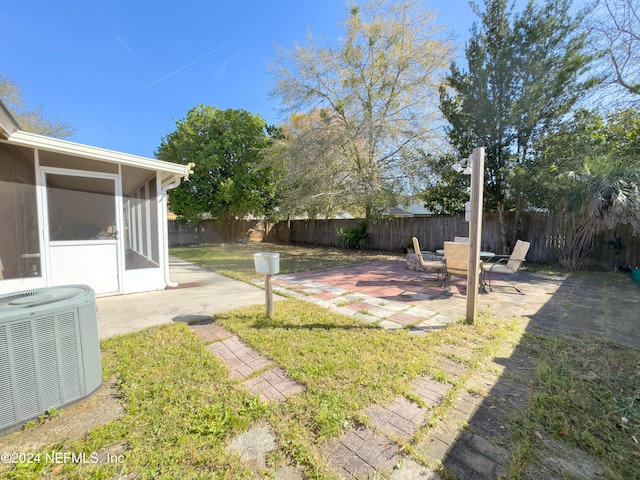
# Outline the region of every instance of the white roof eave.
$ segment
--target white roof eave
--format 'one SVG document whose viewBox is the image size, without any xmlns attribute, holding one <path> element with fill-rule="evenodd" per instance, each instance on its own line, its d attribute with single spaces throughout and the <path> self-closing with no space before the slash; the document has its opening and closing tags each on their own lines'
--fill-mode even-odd
<svg viewBox="0 0 640 480">
<path fill-rule="evenodd" d="M 10 135 L 18 131 L 19 129 L 18 125 L 9 112 L 0 101 L 0 138 L 9 138 Z"/>
<path fill-rule="evenodd" d="M 183 165 L 124 153 L 53 138 L 18 130 L 11 133 L 8 137 L 7 141 L 12 144 L 80 157 L 162 172 L 170 175 L 163 175 L 163 177 L 188 178 L 194 164 Z"/>
</svg>

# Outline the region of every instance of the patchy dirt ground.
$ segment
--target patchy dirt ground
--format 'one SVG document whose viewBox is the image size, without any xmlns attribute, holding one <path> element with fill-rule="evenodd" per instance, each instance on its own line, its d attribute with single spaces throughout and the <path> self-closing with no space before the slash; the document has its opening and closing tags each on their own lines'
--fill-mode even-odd
<svg viewBox="0 0 640 480">
<path fill-rule="evenodd" d="M 13 452 L 20 453 L 56 444 L 68 439 L 78 439 L 94 428 L 98 426 L 120 418 L 124 412 L 123 408 L 117 397 L 117 390 L 112 382 L 105 382 L 98 390 L 88 397 L 62 409 L 53 418 L 36 421 L 35 425 L 27 425 L 19 430 L 0 437 L 0 452 Z"/>
</svg>

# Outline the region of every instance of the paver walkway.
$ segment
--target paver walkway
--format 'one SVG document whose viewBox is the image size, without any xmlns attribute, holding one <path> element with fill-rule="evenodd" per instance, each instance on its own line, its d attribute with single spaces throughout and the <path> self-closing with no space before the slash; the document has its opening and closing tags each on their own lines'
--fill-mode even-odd
<svg viewBox="0 0 640 480">
<path fill-rule="evenodd" d="M 206 344 L 209 351 L 218 357 L 227 368 L 231 378 L 238 380 L 254 395 L 258 395 L 261 401 L 278 403 L 295 394 L 304 391 L 304 387 L 288 377 L 283 369 L 274 365 L 273 362 L 241 341 L 238 337 L 210 319 L 190 323 L 191 330 Z M 266 457 L 278 447 L 275 436 L 267 425 L 257 425 L 239 435 L 230 442 L 228 450 L 236 454 L 258 475 L 268 470 Z M 285 464 L 273 467 L 268 475 L 276 480 L 300 480 L 304 478 L 300 467 Z"/>
<path fill-rule="evenodd" d="M 342 435 L 321 446 L 318 453 L 337 474 L 346 478 L 371 478 L 385 471 L 392 479 L 439 478 L 437 473 L 403 452 L 403 445 L 413 444 L 419 458 L 430 465 L 443 464 L 469 478 L 493 478 L 502 472 L 508 456 L 506 451 L 478 433 L 468 433 L 463 443 L 457 436 L 463 425 L 472 419 L 480 400 L 475 401 L 466 394 L 456 399 L 446 422 L 442 422 L 429 436 L 415 443 L 414 437 L 427 420 L 429 411 L 440 403 L 451 386 L 423 376 L 413 381 L 412 400 L 401 395 L 387 404 L 371 406 L 363 412 L 368 419 L 368 427 L 351 426 Z M 386 261 L 347 269 L 320 273 L 323 281 L 317 281 L 317 273 L 276 276 L 274 282 L 276 291 L 305 300 L 387 330 L 407 328 L 415 335 L 425 335 L 429 329 L 440 328 L 463 314 L 465 285 L 463 281 L 452 282 L 451 291 L 445 294 L 435 278 L 425 278 L 419 273 L 398 271 L 398 264 Z M 192 328 L 229 370 L 231 378 L 240 380 L 250 392 L 260 396 L 262 401 L 280 402 L 289 396 L 304 390 L 303 386 L 290 379 L 283 370 L 242 342 L 238 337 L 208 320 L 190 324 Z M 275 449 L 275 436 L 263 432 L 265 426 L 258 426 L 233 441 L 231 447 L 253 467 L 263 464 L 263 443 Z M 458 299 L 449 316 L 432 309 L 427 302 L 444 295 L 449 300 Z M 442 360 L 442 369 L 453 380 L 464 374 L 459 363 Z M 289 477 L 276 473 L 274 478 L 298 478 L 300 471 L 294 468 Z M 414 403 L 417 398 L 422 404 Z"/>
<path fill-rule="evenodd" d="M 413 393 L 425 403 L 421 406 L 400 395 L 387 405 L 375 405 L 366 410 L 365 414 L 370 418 L 371 428 L 350 428 L 340 437 L 330 441 L 322 447 L 319 453 L 326 459 L 327 464 L 341 474 L 345 474 L 350 478 L 368 477 L 384 471 L 391 472 L 401 461 L 401 442 L 409 442 L 426 419 L 430 408 L 438 404 L 449 387 L 426 377 L 414 381 Z M 210 351 L 218 357 L 229 370 L 230 377 L 241 381 L 249 391 L 268 402 L 279 402 L 292 395 L 304 391 L 304 387 L 288 377 L 280 367 L 274 367 L 271 361 L 244 343 L 235 335 L 209 320 L 191 324 L 191 328 L 206 345 Z M 258 426 L 247 434 L 234 439 L 229 448 L 241 456 L 253 469 L 264 468 L 265 449 L 275 450 L 275 440 L 272 434 L 264 432 L 265 426 Z M 432 470 L 415 463 L 411 468 L 422 476 L 435 474 Z"/>
<path fill-rule="evenodd" d="M 413 380 L 412 400 L 400 395 L 387 404 L 371 406 L 363 412 L 369 420 L 369 427 L 351 427 L 342 435 L 329 441 L 320 448 L 318 453 L 335 472 L 345 478 L 371 478 L 385 472 L 391 479 L 414 478 L 438 479 L 437 473 L 403 453 L 403 445 L 414 443 L 414 437 L 427 420 L 430 409 L 438 406 L 451 386 L 426 377 Z M 449 419 L 435 430 L 432 435 L 416 444 L 414 449 L 424 458 L 434 465 L 441 461 L 458 472 L 471 472 L 471 478 L 493 478 L 502 471 L 508 457 L 508 452 L 477 433 L 467 433 L 463 444 L 457 437 L 461 425 L 469 421 L 479 401 L 464 395 L 457 399 Z M 235 335 L 209 320 L 191 324 L 191 328 L 207 346 L 228 368 L 231 377 L 241 381 L 249 391 L 267 402 L 280 402 L 291 395 L 304 391 L 303 386 L 290 379 L 280 367 L 275 367 L 271 361 L 245 344 Z M 277 447 L 275 437 L 265 425 L 258 425 L 233 440 L 228 448 L 238 454 L 256 471 L 265 466 L 264 456 Z M 301 468 L 288 465 L 274 472 L 274 478 L 281 480 L 302 478 Z M 453 362 L 446 373 L 453 378 L 461 373 Z M 421 401 L 421 405 L 414 402 L 416 398 Z"/>
<path fill-rule="evenodd" d="M 261 397 L 262 401 L 279 402 L 292 395 L 304 390 L 303 386 L 290 379 L 281 368 L 273 365 L 273 362 L 242 342 L 238 337 L 210 320 L 202 320 L 190 326 L 203 342 L 208 343 L 207 348 L 218 357 L 226 366 L 232 379 L 241 380 L 250 392 Z"/>
<path fill-rule="evenodd" d="M 388 404 L 372 406 L 364 411 L 369 420 L 370 428 L 351 427 L 341 436 L 331 440 L 321 447 L 321 453 L 331 467 L 348 478 L 370 478 L 381 472 L 388 472 L 392 478 L 403 475 L 401 466 L 406 457 L 401 451 L 403 443 L 410 443 L 420 427 L 424 424 L 431 408 L 438 405 L 446 392 L 450 387 L 426 377 L 414 380 L 412 393 L 425 403 L 421 406 L 401 395 Z M 434 471 L 415 462 L 412 466 L 413 478 L 438 478 Z"/>
</svg>

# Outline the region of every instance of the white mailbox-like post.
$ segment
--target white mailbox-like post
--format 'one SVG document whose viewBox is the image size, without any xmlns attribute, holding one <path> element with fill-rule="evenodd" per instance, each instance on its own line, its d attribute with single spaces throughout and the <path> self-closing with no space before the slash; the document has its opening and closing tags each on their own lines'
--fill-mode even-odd
<svg viewBox="0 0 640 480">
<path fill-rule="evenodd" d="M 254 261 L 256 272 L 265 274 L 265 291 L 266 313 L 267 317 L 271 318 L 274 312 L 273 303 L 272 275 L 279 273 L 279 253 L 262 252 L 254 254 Z"/>
</svg>

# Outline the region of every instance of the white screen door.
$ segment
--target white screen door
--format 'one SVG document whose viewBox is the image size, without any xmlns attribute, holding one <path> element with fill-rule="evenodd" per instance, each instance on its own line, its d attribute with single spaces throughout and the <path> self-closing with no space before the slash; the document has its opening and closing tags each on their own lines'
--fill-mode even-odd
<svg viewBox="0 0 640 480">
<path fill-rule="evenodd" d="M 99 294 L 119 292 L 120 250 L 119 227 L 120 223 L 119 188 L 117 175 L 92 173 L 74 170 L 52 169 L 43 169 L 43 183 L 46 187 L 45 204 L 45 239 L 48 243 L 49 251 L 48 274 L 49 284 L 53 286 L 73 284 L 85 284 L 90 286 Z"/>
</svg>

